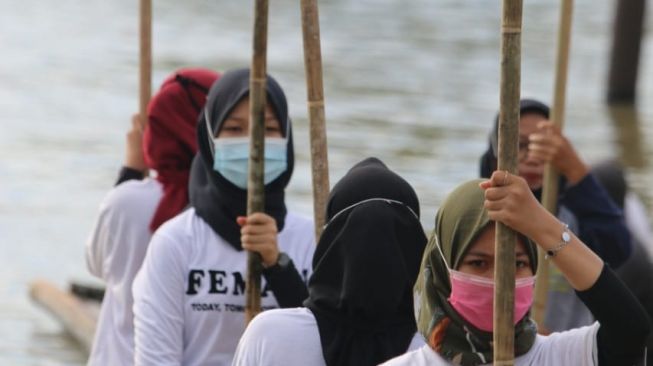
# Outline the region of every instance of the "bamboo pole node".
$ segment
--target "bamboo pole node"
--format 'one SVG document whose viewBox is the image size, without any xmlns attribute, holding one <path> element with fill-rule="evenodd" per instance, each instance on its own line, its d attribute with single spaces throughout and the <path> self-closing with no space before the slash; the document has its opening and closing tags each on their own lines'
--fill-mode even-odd
<svg viewBox="0 0 653 366">
<path fill-rule="evenodd" d="M 497 361 L 493 362 L 493 364 L 495 366 L 513 366 L 513 361 Z"/>
<path fill-rule="evenodd" d="M 315 101 L 308 101 L 307 103 L 309 107 L 324 107 L 325 103 L 324 104 L 324 100 L 319 100 Z"/>
<path fill-rule="evenodd" d="M 521 27 L 505 26 L 504 25 L 501 29 L 501 32 L 505 34 L 520 34 L 521 32 Z"/>
</svg>

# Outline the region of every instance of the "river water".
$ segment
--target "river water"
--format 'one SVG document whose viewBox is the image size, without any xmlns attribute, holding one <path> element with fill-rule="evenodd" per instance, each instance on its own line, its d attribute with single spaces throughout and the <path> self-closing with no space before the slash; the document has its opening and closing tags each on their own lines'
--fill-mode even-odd
<svg viewBox="0 0 653 366">
<path fill-rule="evenodd" d="M 28 283 L 37 278 L 47 278 L 64 287 L 70 279 L 92 280 L 83 263 L 84 244 L 100 201 L 112 185 L 123 157 L 125 133 L 137 104 L 137 2 L 124 0 L 102 1 L 74 1 L 0 0 L 0 216 L 0 365 L 82 365 L 86 356 L 52 319 L 28 299 Z M 500 2 L 477 0 L 331 0 L 320 2 L 320 8 L 331 180 L 335 182 L 354 162 L 371 155 L 379 157 L 413 184 L 421 198 L 424 227 L 430 230 L 437 205 L 458 182 L 477 176 L 477 158 L 486 147 L 487 135 L 498 105 Z M 651 208 L 653 193 L 652 141 L 653 133 L 653 85 L 653 41 L 649 16 L 640 67 L 639 110 L 609 110 L 604 103 L 614 1 L 576 0 L 568 94 L 567 133 L 588 163 L 613 156 L 627 162 L 630 181 Z M 154 6 L 153 86 L 155 90 L 166 75 L 181 66 L 198 65 L 221 70 L 249 65 L 251 54 L 252 2 L 156 0 Z M 278 0 L 270 2 L 268 69 L 286 89 L 295 124 L 297 163 L 288 196 L 290 207 L 307 214 L 312 213 L 302 44 L 298 1 Z M 558 12 L 557 1 L 527 0 L 524 12 L 522 95 L 551 100 Z"/>
</svg>

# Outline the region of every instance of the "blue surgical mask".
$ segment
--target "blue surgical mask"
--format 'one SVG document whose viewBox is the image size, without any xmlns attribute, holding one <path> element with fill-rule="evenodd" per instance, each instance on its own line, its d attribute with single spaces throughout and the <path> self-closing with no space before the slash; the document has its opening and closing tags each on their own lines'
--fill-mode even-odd
<svg viewBox="0 0 653 366">
<path fill-rule="evenodd" d="M 213 139 L 214 145 L 214 162 L 213 169 L 219 173 L 233 184 L 242 189 L 247 189 L 248 177 L 249 145 L 249 137 L 238 137 L 236 138 L 227 138 Z M 264 184 L 266 185 L 273 181 L 286 171 L 287 167 L 287 139 L 266 137 L 265 139 L 264 168 Z"/>
</svg>

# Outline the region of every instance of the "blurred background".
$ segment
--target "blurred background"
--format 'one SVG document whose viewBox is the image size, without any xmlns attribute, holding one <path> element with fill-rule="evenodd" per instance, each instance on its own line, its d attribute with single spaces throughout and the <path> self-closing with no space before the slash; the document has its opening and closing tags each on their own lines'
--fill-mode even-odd
<svg viewBox="0 0 653 366">
<path fill-rule="evenodd" d="M 84 245 L 99 204 L 113 184 L 124 155 L 126 131 L 138 106 L 138 1 L 98 1 L 61 0 L 57 2 L 0 0 L 0 267 L 0 365 L 83 365 L 86 357 L 55 321 L 28 299 L 28 283 L 36 278 L 47 278 L 63 287 L 72 279 L 92 281 L 84 262 Z M 422 223 L 430 231 L 438 204 L 457 183 L 478 176 L 478 158 L 487 147 L 487 136 L 499 105 L 500 2 L 480 0 L 331 0 L 319 2 L 320 12 L 331 182 L 335 183 L 351 165 L 367 156 L 378 156 L 415 186 L 422 204 Z M 652 17 L 645 18 L 636 109 L 608 108 L 605 99 L 616 1 L 576 0 L 567 96 L 566 132 L 588 163 L 615 156 L 627 165 L 628 179 L 650 209 L 653 202 L 653 102 L 653 56 Z M 250 65 L 253 1 L 155 0 L 153 10 L 153 94 L 167 74 L 182 66 L 203 66 L 222 70 Z M 280 81 L 288 96 L 296 141 L 296 170 L 287 196 L 290 207 L 312 215 L 309 145 L 299 0 L 277 0 L 270 2 L 268 71 Z M 522 65 L 522 95 L 552 101 L 559 4 L 548 0 L 525 0 Z"/>
</svg>

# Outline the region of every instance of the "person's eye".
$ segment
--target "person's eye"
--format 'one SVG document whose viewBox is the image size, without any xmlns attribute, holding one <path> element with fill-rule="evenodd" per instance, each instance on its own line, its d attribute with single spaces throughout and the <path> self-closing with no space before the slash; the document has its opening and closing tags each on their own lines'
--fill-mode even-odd
<svg viewBox="0 0 653 366">
<path fill-rule="evenodd" d="M 231 132 L 240 132 L 243 130 L 242 127 L 238 126 L 233 126 L 225 125 L 223 128 L 223 130 Z"/>
<path fill-rule="evenodd" d="M 517 261 L 516 262 L 516 268 L 521 269 L 521 268 L 525 268 L 529 266 L 529 262 L 527 261 L 519 260 Z"/>
<path fill-rule="evenodd" d="M 482 260 L 469 260 L 471 261 L 467 261 L 466 264 L 473 267 L 482 268 L 486 266 L 486 261 Z"/>
</svg>

